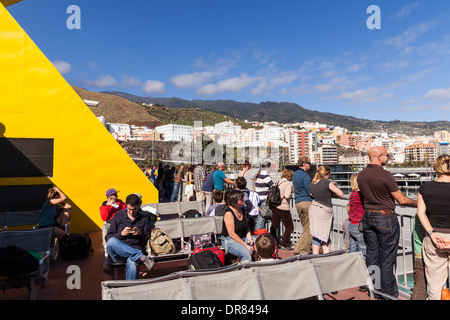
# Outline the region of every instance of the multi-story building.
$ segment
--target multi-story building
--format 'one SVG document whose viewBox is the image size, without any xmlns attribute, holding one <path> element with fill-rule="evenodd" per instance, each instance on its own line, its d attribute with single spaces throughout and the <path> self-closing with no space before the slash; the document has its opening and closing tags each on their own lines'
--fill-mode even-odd
<svg viewBox="0 0 450 320">
<path fill-rule="evenodd" d="M 117 141 L 126 141 L 130 139 L 131 135 L 131 128 L 128 124 L 116 123 L 109 123 L 108 122 L 107 127 L 109 131 Z"/>
<path fill-rule="evenodd" d="M 297 131 L 293 130 L 288 132 L 289 154 L 289 159 L 290 163 L 297 163 L 300 156 L 305 156 L 311 157 L 312 153 L 312 143 L 311 132 L 307 131 Z"/>
<path fill-rule="evenodd" d="M 430 163 L 434 163 L 433 162 L 437 156 L 437 147 L 432 143 L 425 143 L 422 141 L 417 141 L 405 148 L 405 161 L 422 161 L 426 160 Z"/>
<path fill-rule="evenodd" d="M 435 139 L 440 142 L 445 142 L 450 143 L 450 132 L 446 130 L 441 130 L 443 131 L 438 131 L 434 133 L 434 139 Z"/>
<path fill-rule="evenodd" d="M 180 125 L 174 124 L 169 124 L 167 125 L 159 126 L 154 129 L 159 133 L 162 133 L 164 141 L 177 141 L 192 142 L 193 140 L 193 127 L 189 126 Z"/>
<path fill-rule="evenodd" d="M 337 151 L 337 147 L 332 145 L 324 145 L 321 147 L 319 147 L 319 153 L 321 150 L 322 158 L 322 164 L 324 165 L 337 164 L 338 162 Z"/>
</svg>

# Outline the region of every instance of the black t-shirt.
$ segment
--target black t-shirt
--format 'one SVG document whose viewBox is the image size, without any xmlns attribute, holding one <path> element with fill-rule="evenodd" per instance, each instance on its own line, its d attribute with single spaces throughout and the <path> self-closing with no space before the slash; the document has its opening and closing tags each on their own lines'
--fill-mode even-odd
<svg viewBox="0 0 450 320">
<path fill-rule="evenodd" d="M 450 228 L 450 183 L 434 181 L 430 181 L 423 184 L 419 187 L 419 192 L 422 196 L 426 206 L 426 213 L 430 222 L 433 228 Z"/>
<path fill-rule="evenodd" d="M 225 213 L 229 212 L 233 215 L 234 219 L 235 228 L 235 232 L 240 238 L 244 238 L 247 234 L 249 232 L 249 228 L 247 219 L 244 214 L 243 216 L 242 214 L 242 220 L 238 220 L 231 208 L 228 208 Z M 229 236 L 228 231 L 226 227 L 225 221 L 223 219 L 222 234 L 225 238 Z"/>
</svg>

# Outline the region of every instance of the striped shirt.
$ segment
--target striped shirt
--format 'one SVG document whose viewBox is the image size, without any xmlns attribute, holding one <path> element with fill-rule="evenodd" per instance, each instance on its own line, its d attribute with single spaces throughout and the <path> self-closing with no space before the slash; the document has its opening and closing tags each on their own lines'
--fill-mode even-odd
<svg viewBox="0 0 450 320">
<path fill-rule="evenodd" d="M 262 170 L 259 175 L 255 182 L 255 191 L 259 196 L 261 201 L 266 200 L 267 197 L 269 193 L 269 188 L 274 184 L 272 180 L 268 174 L 266 170 Z"/>
</svg>

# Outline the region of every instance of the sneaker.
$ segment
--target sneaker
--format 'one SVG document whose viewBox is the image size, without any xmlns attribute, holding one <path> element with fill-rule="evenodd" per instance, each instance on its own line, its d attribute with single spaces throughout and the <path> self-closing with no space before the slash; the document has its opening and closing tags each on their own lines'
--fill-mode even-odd
<svg viewBox="0 0 450 320">
<path fill-rule="evenodd" d="M 279 245 L 279 248 L 284 251 L 293 251 L 294 249 L 294 248 L 287 246 L 289 247 L 286 247 Z"/>
<path fill-rule="evenodd" d="M 149 272 L 153 269 L 156 263 L 155 262 L 153 259 L 145 255 L 144 255 L 139 259 L 141 259 L 141 263 L 145 265 L 145 266 Z"/>
</svg>

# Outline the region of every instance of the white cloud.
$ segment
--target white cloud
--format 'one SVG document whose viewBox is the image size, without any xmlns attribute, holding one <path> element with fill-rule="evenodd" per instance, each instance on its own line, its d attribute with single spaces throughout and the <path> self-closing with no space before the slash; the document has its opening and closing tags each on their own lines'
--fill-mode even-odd
<svg viewBox="0 0 450 320">
<path fill-rule="evenodd" d="M 135 77 L 133 76 L 124 75 L 123 77 L 122 75 L 122 80 L 120 84 L 123 87 L 131 87 L 129 88 L 137 87 L 141 85 L 141 81 Z"/>
<path fill-rule="evenodd" d="M 400 11 L 396 14 L 390 17 L 392 17 L 396 19 L 400 19 L 404 18 L 410 14 L 413 10 L 417 9 L 420 5 L 420 3 L 416 1 L 414 3 L 406 5 L 400 9 Z"/>
<path fill-rule="evenodd" d="M 86 82 L 88 85 L 95 86 L 101 88 L 114 86 L 118 86 L 119 84 L 119 82 L 113 77 L 109 75 L 101 75 L 103 76 L 99 76 L 97 79 L 93 80 L 86 80 Z"/>
<path fill-rule="evenodd" d="M 396 37 L 392 37 L 386 40 L 385 44 L 399 48 L 402 48 L 415 41 L 419 37 L 437 25 L 437 22 L 426 22 L 419 25 L 414 25 L 409 28 L 404 32 Z"/>
<path fill-rule="evenodd" d="M 144 84 L 142 88 L 141 87 L 142 91 L 143 91 L 148 94 L 164 94 L 165 92 L 165 86 L 163 82 L 159 81 L 151 80 L 147 80 Z"/>
<path fill-rule="evenodd" d="M 432 89 L 427 92 L 424 97 L 424 98 L 429 99 L 434 101 L 439 100 L 439 101 L 444 100 L 450 100 L 450 88 L 446 88 L 448 89 Z"/>
<path fill-rule="evenodd" d="M 173 84 L 177 87 L 182 89 L 193 88 L 203 85 L 206 82 L 212 77 L 214 76 L 214 72 L 209 72 L 203 71 L 205 72 L 198 72 L 186 74 L 182 74 L 174 76 L 171 80 Z"/>
<path fill-rule="evenodd" d="M 57 61 L 51 62 L 58 71 L 62 75 L 69 73 L 72 69 L 71 64 L 65 61 L 55 60 Z"/>
<path fill-rule="evenodd" d="M 258 80 L 258 77 L 251 77 L 246 74 L 241 74 L 240 76 L 223 80 L 215 84 L 208 84 L 201 87 L 197 90 L 197 93 L 204 96 L 211 96 L 217 93 L 226 92 L 240 92 L 243 88 L 247 87 L 253 83 Z"/>
<path fill-rule="evenodd" d="M 340 95 L 335 99 L 340 100 L 347 100 L 352 103 L 368 103 L 381 100 L 387 99 L 393 97 L 393 94 L 387 93 L 382 93 L 382 90 L 379 88 L 374 87 L 366 89 L 361 89 L 351 92 L 345 92 Z"/>
<path fill-rule="evenodd" d="M 272 77 L 267 76 L 263 77 L 259 77 L 259 82 L 257 86 L 250 91 L 254 95 L 259 95 L 265 93 L 266 95 L 271 93 L 270 92 L 270 91 L 278 87 L 286 85 L 291 83 L 297 79 L 299 75 L 293 74 L 286 74 L 278 76 Z M 282 90 L 282 92 L 286 92 L 286 90 Z"/>
</svg>

